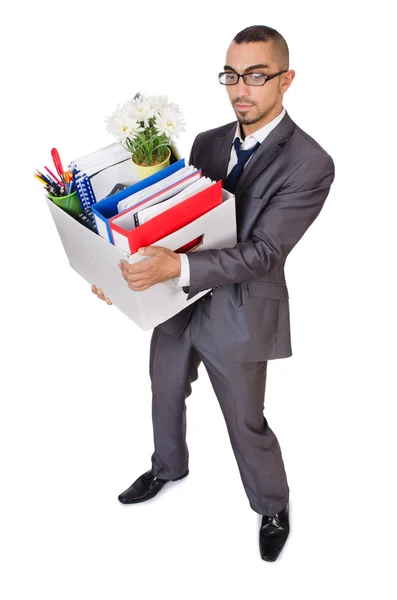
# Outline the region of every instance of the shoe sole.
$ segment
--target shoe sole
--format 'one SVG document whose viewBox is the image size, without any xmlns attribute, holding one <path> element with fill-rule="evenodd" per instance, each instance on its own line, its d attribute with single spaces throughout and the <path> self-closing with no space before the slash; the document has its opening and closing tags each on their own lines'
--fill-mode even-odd
<svg viewBox="0 0 397 600">
<path fill-rule="evenodd" d="M 142 498 L 124 501 L 120 499 L 120 495 L 118 498 L 119 502 L 123 504 L 132 504 L 147 501 L 153 498 L 162 490 L 165 485 L 165 483 L 161 488 L 150 494 Z M 189 469 L 186 473 L 176 479 L 168 480 L 173 482 L 181 480 L 189 474 Z"/>
</svg>

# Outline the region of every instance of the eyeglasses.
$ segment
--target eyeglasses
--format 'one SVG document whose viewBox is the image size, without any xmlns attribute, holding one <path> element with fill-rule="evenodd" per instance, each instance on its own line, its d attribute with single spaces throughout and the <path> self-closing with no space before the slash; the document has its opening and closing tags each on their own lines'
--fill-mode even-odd
<svg viewBox="0 0 397 600">
<path fill-rule="evenodd" d="M 237 85 L 240 77 L 241 77 L 246 85 L 253 86 L 263 86 L 266 82 L 279 75 L 288 71 L 289 70 L 284 70 L 275 74 L 268 76 L 262 73 L 254 73 L 239 74 L 235 72 L 222 72 L 218 74 L 219 82 L 223 85 Z"/>
</svg>

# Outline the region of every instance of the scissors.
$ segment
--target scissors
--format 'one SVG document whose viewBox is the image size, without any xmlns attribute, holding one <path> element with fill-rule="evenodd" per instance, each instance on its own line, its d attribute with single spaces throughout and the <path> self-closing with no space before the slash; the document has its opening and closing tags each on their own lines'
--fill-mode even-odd
<svg viewBox="0 0 397 600">
<path fill-rule="evenodd" d="M 59 154 L 56 148 L 52 148 L 51 153 L 52 157 L 56 170 L 61 178 L 64 182 L 64 172 L 62 164 L 60 158 Z"/>
</svg>

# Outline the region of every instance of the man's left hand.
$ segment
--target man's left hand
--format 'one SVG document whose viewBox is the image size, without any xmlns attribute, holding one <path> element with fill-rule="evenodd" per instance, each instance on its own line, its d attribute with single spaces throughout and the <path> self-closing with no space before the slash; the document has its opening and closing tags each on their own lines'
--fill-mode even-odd
<svg viewBox="0 0 397 600">
<path fill-rule="evenodd" d="M 138 253 L 151 258 L 148 260 L 144 260 L 134 264 L 130 264 L 122 258 L 119 265 L 123 276 L 130 288 L 135 291 L 143 291 L 156 284 L 180 276 L 181 261 L 179 254 L 172 251 L 164 247 L 154 246 L 139 248 Z"/>
</svg>

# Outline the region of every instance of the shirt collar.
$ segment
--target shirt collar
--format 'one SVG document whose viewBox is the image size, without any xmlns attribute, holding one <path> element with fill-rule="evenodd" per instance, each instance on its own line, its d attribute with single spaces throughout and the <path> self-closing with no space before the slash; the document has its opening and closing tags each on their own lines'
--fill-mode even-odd
<svg viewBox="0 0 397 600">
<path fill-rule="evenodd" d="M 280 114 L 271 121 L 264 126 L 245 138 L 242 142 L 241 149 L 244 150 L 248 149 L 252 147 L 258 142 L 262 143 L 269 133 L 275 128 L 285 115 L 286 111 L 284 107 Z M 237 124 L 234 139 L 238 137 L 242 140 L 240 127 L 240 123 L 238 121 Z"/>
</svg>

